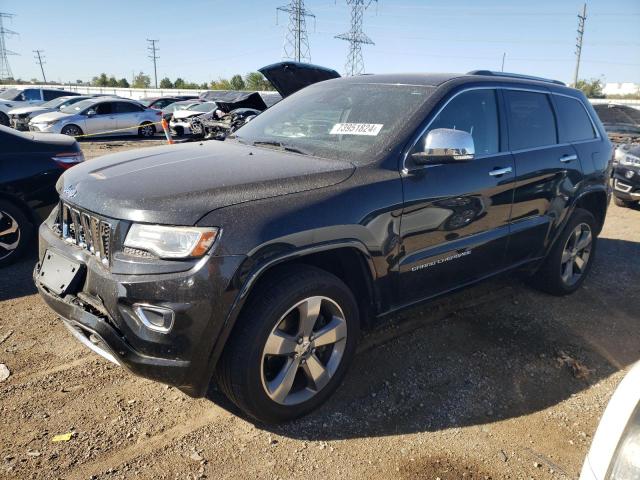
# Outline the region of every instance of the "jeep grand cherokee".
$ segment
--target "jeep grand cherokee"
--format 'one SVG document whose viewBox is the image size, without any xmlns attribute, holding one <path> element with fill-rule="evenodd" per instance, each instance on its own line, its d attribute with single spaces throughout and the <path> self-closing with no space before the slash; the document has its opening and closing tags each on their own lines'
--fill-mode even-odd
<svg viewBox="0 0 640 480">
<path fill-rule="evenodd" d="M 70 169 L 59 181 L 60 205 L 40 229 L 40 261 L 33 274 L 41 295 L 80 342 L 133 373 L 175 386 L 192 396 L 203 396 L 212 380 L 247 414 L 266 423 L 296 418 L 319 406 L 339 385 L 353 356 L 360 329 L 376 318 L 515 268 L 531 271 L 534 284 L 552 294 L 565 295 L 578 289 L 590 271 L 607 208 L 612 147 L 596 115 L 583 94 L 556 81 L 477 70 L 464 75 L 440 74 L 371 75 L 328 80 L 302 89 L 259 115 L 226 141 L 165 146 L 105 156 Z"/>
</svg>

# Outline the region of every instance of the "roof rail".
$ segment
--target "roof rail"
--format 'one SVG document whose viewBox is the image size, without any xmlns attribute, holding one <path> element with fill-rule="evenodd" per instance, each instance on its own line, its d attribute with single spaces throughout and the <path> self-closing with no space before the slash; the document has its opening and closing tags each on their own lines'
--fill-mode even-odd
<svg viewBox="0 0 640 480">
<path fill-rule="evenodd" d="M 534 76 L 513 73 L 492 71 L 488 70 L 474 70 L 467 73 L 467 75 L 497 76 L 517 79 L 521 79 L 532 80 L 550 83 L 566 86 L 564 82 L 557 80 Z"/>
</svg>

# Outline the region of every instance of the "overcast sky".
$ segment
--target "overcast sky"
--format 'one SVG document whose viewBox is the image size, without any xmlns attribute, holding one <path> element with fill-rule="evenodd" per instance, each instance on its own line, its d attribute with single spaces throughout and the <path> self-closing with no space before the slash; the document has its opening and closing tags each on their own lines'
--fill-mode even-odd
<svg viewBox="0 0 640 480">
<path fill-rule="evenodd" d="M 66 0 L 60 3 L 46 0 L 0 0 L 0 10 L 17 15 L 4 26 L 20 33 L 8 39 L 7 47 L 21 55 L 9 57 L 14 76 L 25 79 L 40 78 L 41 74 L 33 58 L 32 49 L 43 49 L 46 59 L 45 72 L 50 80 L 69 81 L 88 80 L 102 72 L 131 80 L 133 71 L 154 72 L 148 56 L 146 38 L 159 39 L 158 77 L 181 77 L 199 83 L 253 70 L 282 58 L 287 16 L 280 13 L 276 24 L 276 7 L 289 1 L 241 0 L 123 1 Z M 375 42 L 374 46 L 363 46 L 366 71 L 370 73 L 419 71 L 430 72 L 463 72 L 475 69 L 500 69 L 502 54 L 506 53 L 505 70 L 572 81 L 577 17 L 583 2 L 576 0 L 394 0 L 381 0 L 366 11 L 363 30 Z M 640 82 L 640 0 L 589 0 L 581 78 L 602 77 L 609 82 Z M 307 21 L 312 62 L 344 71 L 348 43 L 333 37 L 349 30 L 350 12 L 344 0 L 306 0 L 306 6 L 316 17 Z"/>
</svg>

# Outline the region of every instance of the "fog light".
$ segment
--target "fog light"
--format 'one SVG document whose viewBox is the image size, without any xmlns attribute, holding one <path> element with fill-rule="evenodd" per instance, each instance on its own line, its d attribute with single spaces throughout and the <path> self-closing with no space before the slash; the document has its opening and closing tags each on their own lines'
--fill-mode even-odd
<svg viewBox="0 0 640 480">
<path fill-rule="evenodd" d="M 630 179 L 634 176 L 635 172 L 631 170 L 629 170 L 625 173 L 625 177 L 628 179 Z"/>
<path fill-rule="evenodd" d="M 169 332 L 173 326 L 175 315 L 174 311 L 168 308 L 144 304 L 134 304 L 133 307 L 134 311 L 138 318 L 145 326 L 151 330 L 163 333 Z"/>
</svg>

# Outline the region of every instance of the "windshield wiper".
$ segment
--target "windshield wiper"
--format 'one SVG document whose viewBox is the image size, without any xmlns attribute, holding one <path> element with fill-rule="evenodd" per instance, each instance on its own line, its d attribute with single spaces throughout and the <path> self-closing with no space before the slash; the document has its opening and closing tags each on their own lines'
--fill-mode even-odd
<svg viewBox="0 0 640 480">
<path fill-rule="evenodd" d="M 274 141 L 256 141 L 251 144 L 257 146 L 264 146 L 269 147 L 273 146 L 289 152 L 305 155 L 310 155 L 309 153 L 294 147 L 288 146 L 280 142 Z"/>
</svg>

